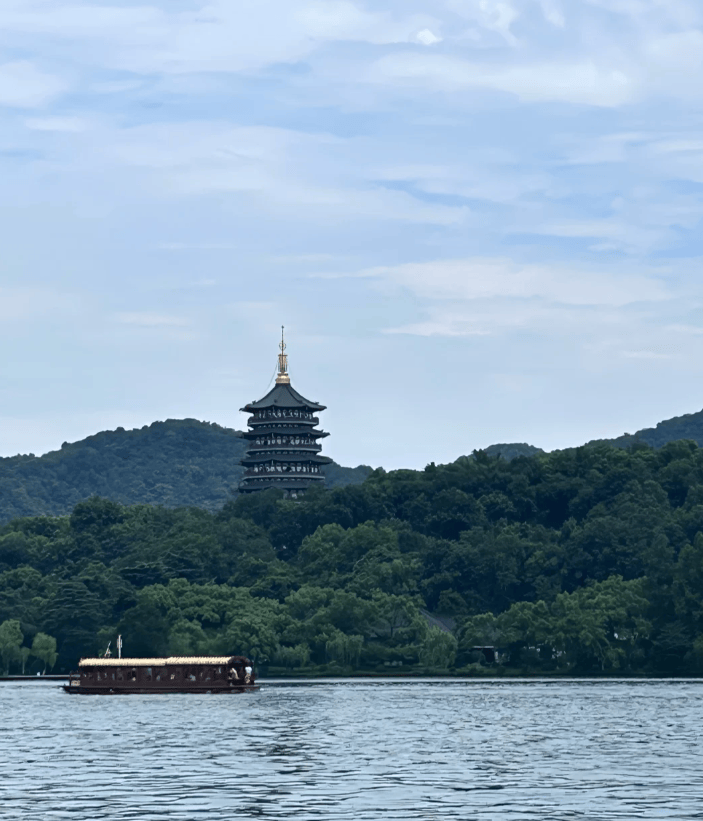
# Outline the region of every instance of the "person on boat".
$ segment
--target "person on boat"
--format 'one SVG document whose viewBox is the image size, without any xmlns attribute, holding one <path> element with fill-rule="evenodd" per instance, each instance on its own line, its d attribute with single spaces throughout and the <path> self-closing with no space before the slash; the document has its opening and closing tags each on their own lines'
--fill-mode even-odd
<svg viewBox="0 0 703 821">
<path fill-rule="evenodd" d="M 251 666 L 247 665 L 245 668 L 245 684 L 249 684 L 251 679 L 251 675 L 253 671 Z"/>
<path fill-rule="evenodd" d="M 228 677 L 229 677 L 230 682 L 235 682 L 239 680 L 239 675 L 238 677 L 237 671 L 233 666 L 229 671 Z"/>
</svg>

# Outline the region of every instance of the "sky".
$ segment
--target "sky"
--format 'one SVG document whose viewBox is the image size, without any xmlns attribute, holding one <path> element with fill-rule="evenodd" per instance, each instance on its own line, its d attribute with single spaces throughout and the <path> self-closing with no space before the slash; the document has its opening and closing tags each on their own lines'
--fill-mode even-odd
<svg viewBox="0 0 703 821">
<path fill-rule="evenodd" d="M 698 0 L 256 0 L 3 0 L 0 4 L 0 346 L 0 455 L 46 452 L 104 429 L 141 427 L 156 420 L 191 417 L 242 430 L 247 419 L 238 409 L 267 392 L 274 372 L 281 324 L 286 326 L 291 382 L 306 397 L 324 403 L 325 452 L 344 465 L 422 468 L 497 442 L 526 442 L 551 450 L 636 430 L 703 407 L 703 4 Z"/>
</svg>

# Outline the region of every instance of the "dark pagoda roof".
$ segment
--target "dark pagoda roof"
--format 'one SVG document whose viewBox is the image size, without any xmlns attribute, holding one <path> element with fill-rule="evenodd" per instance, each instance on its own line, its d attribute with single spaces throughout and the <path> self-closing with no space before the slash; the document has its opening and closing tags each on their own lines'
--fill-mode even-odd
<svg viewBox="0 0 703 821">
<path fill-rule="evenodd" d="M 301 395 L 288 383 L 277 383 L 268 394 L 261 399 L 246 406 L 240 410 L 250 413 L 259 410 L 272 408 L 285 409 L 302 409 L 314 411 L 322 411 L 327 407 L 306 399 Z"/>
</svg>

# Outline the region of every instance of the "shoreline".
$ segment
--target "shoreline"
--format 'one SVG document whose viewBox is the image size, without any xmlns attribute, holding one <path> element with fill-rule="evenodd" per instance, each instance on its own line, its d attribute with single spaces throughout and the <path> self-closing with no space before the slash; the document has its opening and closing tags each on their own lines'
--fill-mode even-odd
<svg viewBox="0 0 703 821">
<path fill-rule="evenodd" d="M 429 684 L 436 683 L 504 684 L 547 683 L 591 683 L 595 682 L 612 683 L 656 683 L 660 682 L 683 683 L 703 683 L 703 677 L 689 676 L 644 675 L 640 676 L 629 675 L 586 675 L 582 676 L 561 674 L 557 675 L 479 675 L 475 676 L 414 674 L 408 675 L 388 675 L 372 674 L 288 676 L 257 677 L 257 684 L 264 684 L 280 686 L 311 685 L 328 685 L 350 683 L 402 684 L 407 683 Z M 69 675 L 49 675 L 45 676 L 0 676 L 0 683 L 27 683 L 68 681 Z"/>
</svg>

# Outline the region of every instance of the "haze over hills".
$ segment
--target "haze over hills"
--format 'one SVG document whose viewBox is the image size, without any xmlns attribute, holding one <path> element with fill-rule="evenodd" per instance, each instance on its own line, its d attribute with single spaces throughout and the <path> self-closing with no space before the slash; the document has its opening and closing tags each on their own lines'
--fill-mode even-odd
<svg viewBox="0 0 703 821">
<path fill-rule="evenodd" d="M 239 463 L 245 449 L 245 441 L 237 431 L 212 423 L 186 419 L 157 422 L 139 429 L 104 431 L 74 443 L 64 443 L 61 449 L 38 457 L 31 454 L 0 458 L 0 523 L 19 516 L 68 514 L 79 501 L 96 495 L 124 504 L 155 504 L 170 508 L 192 506 L 217 512 L 235 494 L 243 470 Z M 657 426 L 609 440 L 594 440 L 587 445 L 607 443 L 620 447 L 641 443 L 657 448 L 677 439 L 691 439 L 703 446 L 703 411 L 661 421 Z M 333 463 L 326 469 L 327 487 L 361 483 L 373 471 L 370 466 L 343 467 Z M 510 460 L 519 456 L 533 456 L 544 452 L 540 448 L 524 443 L 494 444 L 483 451 L 489 456 Z"/>
</svg>

